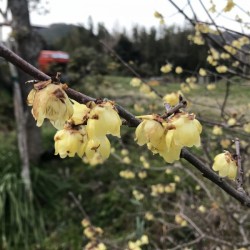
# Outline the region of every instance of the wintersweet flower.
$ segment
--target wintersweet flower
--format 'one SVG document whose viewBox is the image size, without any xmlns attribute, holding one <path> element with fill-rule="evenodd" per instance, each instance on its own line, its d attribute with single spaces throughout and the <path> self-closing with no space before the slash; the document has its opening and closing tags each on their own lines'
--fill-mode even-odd
<svg viewBox="0 0 250 250">
<path fill-rule="evenodd" d="M 204 76 L 208 75 L 207 74 L 206 70 L 202 68 L 200 68 L 199 71 L 199 75 Z"/>
<path fill-rule="evenodd" d="M 216 124 L 213 128 L 212 133 L 215 135 L 222 135 L 223 133 L 223 131 L 221 127 L 217 125 Z"/>
<path fill-rule="evenodd" d="M 146 212 L 144 216 L 147 221 L 151 221 L 155 219 L 154 215 L 150 212 Z"/>
<path fill-rule="evenodd" d="M 228 139 L 223 139 L 220 141 L 220 145 L 224 148 L 226 149 L 227 148 L 231 145 L 231 141 Z"/>
<path fill-rule="evenodd" d="M 90 111 L 90 110 L 86 105 L 78 103 L 78 102 L 74 100 L 70 100 L 73 102 L 73 111 L 74 109 L 73 115 L 70 120 L 74 125 L 77 125 L 84 124 L 87 119 L 88 115 L 88 114 Z"/>
<path fill-rule="evenodd" d="M 34 118 L 37 122 L 37 126 L 40 127 L 43 123 L 45 118 L 49 119 L 53 126 L 58 129 L 62 129 L 65 123 L 65 121 L 69 119 L 73 114 L 73 106 L 64 90 L 67 86 L 63 84 L 53 84 L 51 80 L 40 82 L 34 85 L 34 89 L 32 89 L 27 98 L 27 104 L 32 107 L 32 114 Z"/>
<path fill-rule="evenodd" d="M 214 159 L 214 163 L 212 167 L 214 171 L 219 171 L 219 176 L 224 177 L 229 176 L 227 177 L 233 180 L 236 178 L 237 172 L 237 165 L 235 160 L 231 154 L 228 151 L 224 151 L 226 152 L 217 155 Z"/>
<path fill-rule="evenodd" d="M 132 78 L 131 82 L 130 80 L 130 85 L 134 87 L 139 87 L 141 84 L 141 80 L 138 78 Z"/>
<path fill-rule="evenodd" d="M 164 65 L 160 68 L 161 72 L 166 74 L 167 73 L 171 72 L 172 70 L 172 64 L 171 64 L 167 63 L 169 64 Z"/>
<path fill-rule="evenodd" d="M 155 120 L 153 115 L 148 115 L 150 116 L 141 116 L 137 118 L 145 118 L 137 127 L 135 132 L 137 144 L 141 146 L 148 143 L 157 149 L 161 142 L 161 139 L 164 133 L 164 128 L 161 123 Z"/>
<path fill-rule="evenodd" d="M 250 122 L 245 124 L 244 124 L 243 128 L 245 132 L 250 133 Z"/>
<path fill-rule="evenodd" d="M 190 91 L 190 87 L 185 83 L 181 83 L 180 85 L 181 91 L 185 93 L 189 93 Z"/>
<path fill-rule="evenodd" d="M 177 92 L 173 92 L 169 94 L 166 94 L 163 98 L 164 102 L 165 102 L 171 105 L 172 106 L 176 106 L 174 105 L 178 104 L 179 100 L 179 93 Z"/>
<path fill-rule="evenodd" d="M 232 10 L 232 9 L 235 5 L 236 4 L 232 1 L 234 0 L 228 0 L 227 3 L 228 4 L 224 7 L 223 11 L 226 12 L 228 12 Z"/>
<path fill-rule="evenodd" d="M 228 119 L 227 124 L 230 126 L 232 126 L 236 124 L 237 122 L 235 118 L 232 117 Z"/>
<path fill-rule="evenodd" d="M 115 136 L 120 137 L 120 127 L 122 123 L 122 122 L 112 102 L 104 102 L 102 103 L 97 105 L 93 107 L 89 113 L 89 117 L 87 121 L 87 125 L 86 128 L 89 138 L 99 137 L 103 137 L 108 134 L 111 134 Z"/>
<path fill-rule="evenodd" d="M 199 121 L 196 119 L 194 114 L 183 113 L 179 113 L 175 115 L 169 120 L 168 127 L 168 131 L 166 137 L 166 141 L 167 145 L 171 148 L 171 143 L 177 146 L 183 147 L 184 146 L 190 147 L 194 146 L 199 147 L 200 145 L 200 135 L 202 131 L 202 127 Z"/>
<path fill-rule="evenodd" d="M 176 214 L 175 218 L 175 222 L 181 226 L 183 226 L 181 227 L 187 226 L 187 222 L 180 214 Z"/>
<path fill-rule="evenodd" d="M 216 89 L 216 85 L 212 83 L 211 83 L 207 85 L 207 89 L 209 90 L 213 90 Z"/>
<path fill-rule="evenodd" d="M 216 67 L 216 71 L 219 73 L 226 73 L 228 70 L 227 66 L 223 65 L 218 66 Z"/>
<path fill-rule="evenodd" d="M 73 157 L 74 157 L 76 153 L 79 157 L 82 157 L 85 151 L 86 146 L 87 142 L 87 135 L 86 131 L 85 126 L 80 126 L 73 128 L 70 126 L 65 126 L 64 129 L 60 130 L 56 133 L 54 137 L 55 143 L 55 155 L 59 154 L 61 158 L 65 158 L 66 156 Z"/>
<path fill-rule="evenodd" d="M 100 137 L 94 137 L 89 139 L 86 146 L 85 152 L 87 160 L 91 165 L 94 165 L 102 163 L 109 157 L 111 148 L 110 145 L 110 143 L 107 137 L 106 136 L 102 136 Z"/>
<path fill-rule="evenodd" d="M 175 68 L 176 75 L 177 74 L 181 74 L 183 71 L 182 67 L 178 66 Z"/>
</svg>

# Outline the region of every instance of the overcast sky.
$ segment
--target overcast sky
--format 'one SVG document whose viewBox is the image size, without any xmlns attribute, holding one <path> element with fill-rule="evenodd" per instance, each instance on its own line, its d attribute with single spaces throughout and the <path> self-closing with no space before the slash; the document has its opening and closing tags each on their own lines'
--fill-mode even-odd
<svg viewBox="0 0 250 250">
<path fill-rule="evenodd" d="M 157 11 L 161 13 L 165 18 L 166 26 L 176 24 L 182 26 L 184 25 L 184 19 L 182 15 L 178 14 L 175 8 L 170 4 L 168 0 L 41 0 L 41 5 L 46 7 L 49 11 L 49 13 L 45 15 L 39 15 L 37 11 L 31 11 L 31 21 L 33 25 L 47 26 L 53 23 L 57 23 L 80 24 L 87 26 L 88 18 L 91 16 L 95 24 L 98 22 L 103 22 L 110 31 L 114 30 L 121 30 L 123 26 L 128 30 L 135 24 L 149 28 L 153 26 L 157 28 L 160 25 L 158 20 L 154 17 L 154 12 Z M 227 13 L 222 12 L 219 17 L 215 15 L 211 14 L 220 25 L 225 25 L 230 28 L 241 32 L 241 26 L 231 21 L 238 13 L 246 21 L 250 20 L 249 16 L 245 15 L 237 6 L 231 12 Z M 205 21 L 210 19 L 203 10 L 198 0 L 190 0 L 199 19 Z M 193 16 L 187 5 L 187 0 L 174 0 L 191 18 Z M 234 2 L 242 6 L 245 11 L 250 11 L 250 0 L 234 0 Z M 220 11 L 225 7 L 227 0 L 213 0 L 217 5 L 217 10 Z M 209 8 L 211 5 L 210 0 L 203 0 L 205 6 Z M 0 1 L 0 8 L 4 5 L 5 0 Z M 48 1 L 48 4 L 43 4 Z"/>
<path fill-rule="evenodd" d="M 48 25 L 52 23 L 59 22 L 78 24 L 86 24 L 89 16 L 93 18 L 94 23 L 103 22 L 108 29 L 111 30 L 118 27 L 125 27 L 129 29 L 132 25 L 137 24 L 147 27 L 158 26 L 159 22 L 153 15 L 156 10 L 164 15 L 167 26 L 175 23 L 179 25 L 184 25 L 184 20 L 182 16 L 178 14 L 175 15 L 176 9 L 166 0 L 48 0 L 47 8 L 50 12 L 46 16 L 38 15 L 36 11 L 31 13 L 31 20 L 33 24 L 42 25 Z M 240 31 L 240 26 L 235 24 L 228 19 L 235 18 L 236 14 L 240 13 L 243 18 L 248 18 L 239 9 L 237 6 L 230 12 L 221 14 L 227 18 L 221 17 L 217 18 L 220 24 L 224 24 Z M 198 0 L 190 0 L 199 18 L 203 20 L 209 20 L 202 8 Z M 250 0 L 233 0 L 238 4 L 243 6 L 245 11 L 250 11 Z M 213 0 L 218 5 L 217 9 L 220 11 L 225 7 L 227 0 Z M 174 0 L 181 7 L 185 7 L 187 0 Z M 211 6 L 210 0 L 202 0 L 207 7 Z M 187 5 L 185 11 L 192 17 L 191 13 Z M 41 0 L 45 2 L 47 0 Z"/>
</svg>

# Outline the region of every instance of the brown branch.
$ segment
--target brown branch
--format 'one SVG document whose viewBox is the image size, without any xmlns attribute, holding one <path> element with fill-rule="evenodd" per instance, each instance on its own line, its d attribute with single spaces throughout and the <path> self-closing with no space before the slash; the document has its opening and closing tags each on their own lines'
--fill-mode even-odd
<svg viewBox="0 0 250 250">
<path fill-rule="evenodd" d="M 185 148 L 183 148 L 180 157 L 185 159 L 201 172 L 204 176 L 217 185 L 227 193 L 233 197 L 244 205 L 250 208 L 250 197 L 245 193 L 239 192 L 233 187 L 229 185 L 226 181 L 221 178 L 214 172 L 209 168 L 200 160 Z M 14 53 L 7 48 L 0 44 L 0 56 L 2 56 L 7 60 L 21 69 L 28 74 L 39 80 L 46 80 L 50 79 L 50 77 L 37 69 L 24 60 Z M 118 108 L 119 115 L 127 121 L 129 125 L 135 127 L 139 125 L 140 121 L 132 114 L 117 104 L 117 110 Z M 69 88 L 66 91 L 70 97 L 80 102 L 84 103 L 90 100 L 95 100 L 94 98 L 87 96 Z"/>
<path fill-rule="evenodd" d="M 195 167 L 202 173 L 202 175 L 208 179 L 213 182 L 227 193 L 234 198 L 239 201 L 244 205 L 248 207 L 250 207 L 250 198 L 246 193 L 240 192 L 238 191 L 223 179 L 207 166 L 203 164 L 203 162 L 191 153 L 185 148 L 183 148 L 181 152 L 181 158 L 183 158 L 193 165 Z"/>
<path fill-rule="evenodd" d="M 243 168 L 241 162 L 240 146 L 240 142 L 238 138 L 235 139 L 236 156 L 238 170 L 236 182 L 237 188 L 238 191 L 241 192 L 245 193 L 244 189 L 243 188 L 243 183 L 244 173 Z"/>
</svg>

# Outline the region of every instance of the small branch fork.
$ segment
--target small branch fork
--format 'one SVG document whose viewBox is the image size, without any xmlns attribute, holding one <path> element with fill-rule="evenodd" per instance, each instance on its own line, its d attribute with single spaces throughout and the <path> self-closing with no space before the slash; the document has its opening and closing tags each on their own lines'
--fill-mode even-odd
<svg viewBox="0 0 250 250">
<path fill-rule="evenodd" d="M 243 172 L 241 169 L 239 180 L 237 185 L 238 189 L 236 190 L 233 186 L 229 185 L 226 181 L 221 178 L 212 170 L 207 166 L 199 159 L 185 148 L 183 148 L 181 152 L 181 157 L 190 163 L 201 172 L 203 176 L 207 178 L 218 186 L 231 196 L 237 200 L 245 206 L 250 207 L 250 196 L 248 196 L 246 192 L 243 192 L 242 184 L 243 176 Z M 41 81 L 45 81 L 50 79 L 50 77 L 33 66 L 24 60 L 4 46 L 0 43 L 0 55 L 13 64 L 31 76 Z M 137 127 L 141 121 L 134 116 L 134 115 L 119 105 L 116 105 L 116 107 L 120 116 L 127 121 L 127 124 L 132 127 Z M 76 91 L 70 88 L 67 88 L 66 91 L 69 97 L 81 103 L 86 103 L 90 101 L 96 100 L 96 99 L 83 94 Z M 239 163 L 240 161 L 240 155 L 237 151 L 238 159 Z M 169 116 L 171 112 L 173 111 L 169 111 L 167 115 Z M 237 166 L 241 166 L 241 162 L 240 165 Z"/>
</svg>

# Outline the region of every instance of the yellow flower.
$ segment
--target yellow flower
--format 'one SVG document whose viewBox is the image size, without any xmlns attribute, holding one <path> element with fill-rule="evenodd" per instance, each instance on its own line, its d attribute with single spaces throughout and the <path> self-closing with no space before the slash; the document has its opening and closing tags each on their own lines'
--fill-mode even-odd
<svg viewBox="0 0 250 250">
<path fill-rule="evenodd" d="M 153 144 L 151 145 L 156 148 L 159 146 L 159 145 L 161 141 L 161 137 L 162 137 L 164 133 L 164 129 L 162 125 L 157 121 L 153 120 L 153 116 L 151 116 L 150 119 L 143 120 L 137 127 L 135 132 L 137 144 L 141 146 L 147 143 Z"/>
<path fill-rule="evenodd" d="M 201 68 L 200 67 L 199 74 L 202 76 L 206 76 L 207 74 L 205 69 Z"/>
<path fill-rule="evenodd" d="M 163 15 L 157 11 L 155 11 L 154 14 L 155 17 L 161 19 L 163 18 Z"/>
<path fill-rule="evenodd" d="M 181 74 L 183 71 L 182 67 L 178 66 L 175 68 L 175 72 L 178 74 Z"/>
<path fill-rule="evenodd" d="M 172 163 L 175 161 L 180 159 L 180 154 L 182 146 L 176 145 L 173 139 L 173 134 L 168 131 L 166 136 L 167 137 L 163 138 L 162 146 L 163 145 L 160 149 L 159 147 L 159 152 L 160 156 L 162 156 L 166 162 L 171 163 Z"/>
<path fill-rule="evenodd" d="M 230 127 L 231 126 L 235 125 L 237 121 L 236 120 L 236 119 L 232 117 L 228 119 L 227 123 Z"/>
<path fill-rule="evenodd" d="M 138 177 L 141 179 L 143 179 L 147 177 L 147 172 L 145 171 L 142 171 L 138 172 Z"/>
<path fill-rule="evenodd" d="M 220 57 L 219 53 L 218 52 L 218 51 L 213 48 L 211 48 L 210 51 L 212 56 L 214 60 L 218 60 Z"/>
<path fill-rule="evenodd" d="M 208 90 L 212 90 L 216 89 L 216 85 L 211 83 L 212 84 L 208 84 L 207 87 Z"/>
<path fill-rule="evenodd" d="M 238 67 L 239 65 L 239 61 L 236 61 L 232 63 L 233 68 L 234 67 Z"/>
<path fill-rule="evenodd" d="M 139 87 L 141 84 L 141 80 L 138 78 L 132 78 L 131 82 L 130 80 L 130 85 L 134 87 Z"/>
<path fill-rule="evenodd" d="M 228 0 L 227 3 L 228 4 L 224 7 L 223 11 L 226 12 L 228 12 L 232 10 L 232 9 L 235 5 L 236 4 L 232 1 L 234 0 Z"/>
<path fill-rule="evenodd" d="M 70 122 L 74 124 L 74 125 L 78 125 L 82 124 L 87 120 L 87 116 L 90 110 L 86 105 L 82 104 L 79 103 L 74 100 L 70 100 L 73 102 L 73 108 L 74 112 L 72 118 L 71 116 Z"/>
<path fill-rule="evenodd" d="M 169 184 L 165 186 L 165 192 L 167 193 L 171 193 L 175 192 L 176 188 L 176 183 L 169 183 Z"/>
<path fill-rule="evenodd" d="M 150 212 L 146 212 L 144 216 L 147 221 L 151 221 L 154 220 L 154 215 Z"/>
<path fill-rule="evenodd" d="M 110 153 L 110 143 L 107 137 L 105 136 L 101 136 L 103 137 L 95 137 L 88 140 L 86 147 L 85 152 L 88 162 L 92 165 L 94 165 L 102 163 L 109 157 Z"/>
<path fill-rule="evenodd" d="M 133 193 L 134 198 L 139 201 L 143 199 L 144 199 L 144 194 L 140 192 L 137 190 L 133 190 L 132 195 Z"/>
<path fill-rule="evenodd" d="M 229 59 L 231 57 L 230 54 L 226 53 L 221 53 L 220 56 L 220 58 L 226 60 L 224 59 Z"/>
<path fill-rule="evenodd" d="M 229 45 L 224 45 L 224 49 L 229 53 L 235 55 L 237 52 L 237 50 L 231 46 Z"/>
<path fill-rule="evenodd" d="M 227 151 L 225 151 L 225 153 L 218 154 L 214 159 L 214 163 L 212 167 L 214 171 L 219 171 L 219 176 L 224 177 L 229 176 L 227 177 L 233 180 L 236 178 L 237 172 L 237 166 L 236 162 L 233 158 L 231 154 Z"/>
<path fill-rule="evenodd" d="M 123 170 L 125 171 L 120 171 L 119 175 L 121 175 L 119 176 L 125 179 L 134 179 L 135 177 L 135 173 L 129 170 Z"/>
<path fill-rule="evenodd" d="M 142 235 L 140 241 L 141 241 L 141 245 L 145 245 L 149 244 L 149 240 L 147 235 Z"/>
<path fill-rule="evenodd" d="M 84 228 L 90 226 L 90 221 L 87 219 L 83 219 L 81 222 L 81 223 Z"/>
<path fill-rule="evenodd" d="M 65 123 L 65 121 L 69 119 L 73 114 L 73 107 L 67 95 L 64 90 L 65 85 L 61 84 L 56 85 L 51 83 L 51 80 L 43 82 L 40 82 L 34 85 L 34 89 L 32 89 L 27 98 L 27 103 L 29 106 L 33 106 L 32 110 L 32 114 L 34 118 L 37 122 L 37 126 L 40 127 L 43 123 L 45 118 L 49 119 L 53 126 L 58 129 L 62 129 Z"/>
<path fill-rule="evenodd" d="M 121 155 L 126 156 L 130 153 L 129 152 L 127 149 L 122 149 L 121 151 Z"/>
<path fill-rule="evenodd" d="M 179 93 L 175 92 L 171 92 L 173 93 L 167 94 L 163 97 L 164 102 L 165 102 L 171 105 L 172 106 L 174 106 L 179 103 Z"/>
<path fill-rule="evenodd" d="M 172 64 L 167 64 L 165 65 L 164 65 L 160 68 L 161 72 L 166 74 L 167 73 L 171 72 L 172 70 Z"/>
<path fill-rule="evenodd" d="M 198 211 L 202 213 L 205 213 L 206 211 L 206 210 L 205 206 L 202 205 L 198 207 Z"/>
<path fill-rule="evenodd" d="M 212 133 L 215 135 L 222 135 L 223 133 L 222 128 L 219 126 L 215 125 L 213 128 Z"/>
<path fill-rule="evenodd" d="M 103 137 L 107 134 L 111 134 L 115 136 L 120 137 L 120 127 L 122 123 L 120 118 L 114 106 L 111 102 L 104 102 L 102 103 L 97 105 L 92 108 L 89 114 L 89 119 L 88 119 L 86 128 L 89 138 L 99 137 Z"/>
<path fill-rule="evenodd" d="M 250 122 L 245 124 L 244 124 L 243 128 L 245 132 L 250 133 Z"/>
<path fill-rule="evenodd" d="M 137 244 L 140 242 L 136 242 L 130 241 L 128 243 L 128 249 L 131 250 L 141 250 L 140 245 L 141 244 Z"/>
<path fill-rule="evenodd" d="M 86 131 L 85 126 L 80 126 L 74 129 L 69 126 L 65 126 L 64 130 L 60 130 L 55 134 L 54 138 L 55 142 L 55 155 L 59 154 L 61 158 L 65 158 L 66 156 L 73 157 L 74 157 L 76 153 L 79 157 L 82 157 L 85 151 L 86 146 L 87 142 L 87 135 Z"/>
<path fill-rule="evenodd" d="M 140 88 L 140 92 L 144 94 L 150 94 L 151 92 L 151 90 L 149 86 L 145 84 L 142 84 Z"/>
<path fill-rule="evenodd" d="M 102 242 L 98 244 L 96 248 L 96 250 L 106 250 L 107 249 L 104 243 L 103 244 Z"/>
<path fill-rule="evenodd" d="M 224 148 L 228 148 L 230 146 L 231 142 L 229 139 L 223 139 L 220 141 L 220 145 Z"/>
<path fill-rule="evenodd" d="M 227 66 L 223 65 L 218 66 L 216 67 L 216 71 L 219 73 L 226 73 L 228 70 Z"/>
<path fill-rule="evenodd" d="M 187 225 L 187 221 L 184 219 L 183 218 L 180 214 L 177 214 L 175 217 L 175 222 L 180 225 L 184 227 L 185 226 Z"/>
<path fill-rule="evenodd" d="M 181 83 L 180 85 L 181 91 L 185 93 L 189 93 L 190 91 L 190 87 L 185 83 Z"/>
<path fill-rule="evenodd" d="M 180 180 L 180 177 L 177 175 L 174 176 L 174 181 L 176 182 L 180 182 L 181 178 Z"/>
<path fill-rule="evenodd" d="M 166 141 L 167 145 L 171 145 L 170 144 L 173 139 L 175 145 L 183 147 L 184 146 L 190 147 L 194 146 L 199 147 L 200 145 L 200 135 L 202 131 L 202 127 L 199 121 L 195 119 L 195 115 L 193 114 L 183 113 L 179 113 L 172 117 L 169 122 L 167 135 L 166 136 Z"/>
<path fill-rule="evenodd" d="M 131 163 L 131 159 L 127 156 L 125 156 L 122 160 L 122 162 L 126 164 L 130 164 Z"/>
</svg>

